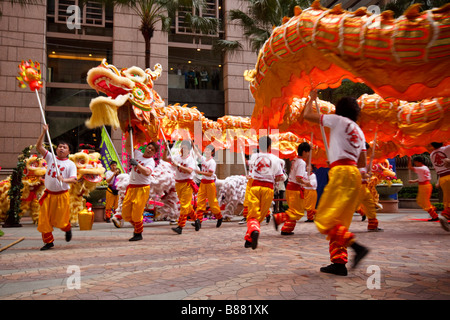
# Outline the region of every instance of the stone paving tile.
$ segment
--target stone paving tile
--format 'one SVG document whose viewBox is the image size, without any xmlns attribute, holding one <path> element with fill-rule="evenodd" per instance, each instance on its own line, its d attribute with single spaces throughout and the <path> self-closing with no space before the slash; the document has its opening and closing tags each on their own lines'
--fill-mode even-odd
<svg viewBox="0 0 450 320">
<path fill-rule="evenodd" d="M 44 253 L 38 250 L 42 245 L 40 236 L 35 226 L 25 220 L 22 228 L 4 229 L 5 235 L 0 238 L 0 245 L 3 246 L 21 237 L 26 237 L 23 241 L 0 253 L 0 300 L 46 300 L 50 299 L 85 300 L 151 299 L 218 300 L 381 300 L 450 299 L 450 233 L 444 231 L 438 223 L 410 220 L 414 218 L 427 218 L 426 214 L 417 209 L 394 214 L 379 214 L 379 220 L 384 232 L 370 233 L 366 232 L 367 222 L 361 222 L 359 216 L 355 215 L 351 227 L 359 242 L 370 247 L 371 252 L 358 269 L 350 269 L 347 278 L 320 273 L 319 267 L 329 264 L 328 244 L 323 235 L 319 234 L 314 224 L 298 222 L 294 236 L 284 237 L 275 231 L 272 224 L 263 224 L 258 248 L 254 250 L 243 248 L 245 226 L 235 221 L 223 224 L 218 230 L 214 221 L 205 221 L 201 230 L 197 232 L 188 224 L 182 235 L 173 234 L 167 222 L 158 222 L 145 227 L 142 241 L 131 243 L 127 240 L 133 234 L 130 226 L 117 230 L 112 224 L 95 223 L 92 231 L 81 231 L 74 227 L 72 242 L 66 243 L 62 232 L 55 230 L 55 248 Z M 69 288 L 67 268 L 72 265 L 79 266 L 81 274 L 81 289 Z M 380 289 L 370 289 L 366 282 L 372 274 L 367 270 L 370 265 L 378 266 L 380 271 Z"/>
</svg>

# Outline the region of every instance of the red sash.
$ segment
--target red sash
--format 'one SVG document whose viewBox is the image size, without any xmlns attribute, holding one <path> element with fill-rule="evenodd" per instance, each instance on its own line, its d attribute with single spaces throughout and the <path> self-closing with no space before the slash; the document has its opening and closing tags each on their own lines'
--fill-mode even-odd
<svg viewBox="0 0 450 320">
<path fill-rule="evenodd" d="M 286 185 L 286 190 L 296 191 L 300 191 L 301 198 L 304 199 L 304 187 L 299 184 L 294 183 L 292 182 L 288 182 L 287 187 Z"/>
<path fill-rule="evenodd" d="M 39 204 L 42 205 L 44 200 L 45 200 L 45 199 L 49 194 L 51 195 L 55 195 L 62 194 L 66 192 L 68 192 L 68 190 L 59 191 L 57 192 L 53 192 L 47 189 L 45 189 L 44 192 L 39 201 Z"/>
<path fill-rule="evenodd" d="M 177 183 L 184 183 L 186 182 L 190 184 L 191 188 L 192 188 L 194 193 L 197 193 L 199 188 L 194 182 L 192 179 L 185 179 L 183 180 L 176 180 Z"/>
<path fill-rule="evenodd" d="M 439 177 L 443 177 L 449 175 L 450 175 L 450 172 L 444 172 L 446 173 L 439 174 L 438 173 Z"/>
<path fill-rule="evenodd" d="M 126 192 L 127 194 L 128 189 L 131 188 L 139 188 L 148 186 L 150 185 L 144 184 L 129 184 L 127 187 L 125 194 Z"/>
<path fill-rule="evenodd" d="M 265 181 L 255 180 L 254 180 L 251 186 L 251 187 L 255 187 L 257 186 L 262 187 L 266 187 L 272 189 L 273 189 L 273 183 Z"/>
<path fill-rule="evenodd" d="M 357 164 L 354 160 L 346 159 L 342 159 L 335 161 L 330 165 L 330 169 L 336 166 L 342 166 L 347 165 L 352 166 L 356 166 Z"/>
</svg>

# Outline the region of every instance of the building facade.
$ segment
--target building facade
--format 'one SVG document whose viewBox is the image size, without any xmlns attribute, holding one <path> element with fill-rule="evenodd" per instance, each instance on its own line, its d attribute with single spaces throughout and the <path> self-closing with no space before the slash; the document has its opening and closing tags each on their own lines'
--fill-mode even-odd
<svg viewBox="0 0 450 320">
<path fill-rule="evenodd" d="M 0 2 L 2 14 L 0 23 L 0 179 L 8 176 L 16 165 L 17 157 L 26 146 L 35 144 L 42 129 L 42 120 L 35 92 L 17 87 L 18 64 L 23 60 L 40 61 L 44 86 L 39 92 L 53 141 L 61 137 L 70 141 L 76 151 L 81 144 L 98 147 L 100 143 L 100 129 L 90 130 L 83 124 L 90 115 L 89 101 L 98 95 L 86 82 L 87 70 L 100 64 L 103 59 L 119 68 L 135 66 L 145 68 L 145 42 L 140 30 L 140 18 L 131 8 L 107 7 L 89 1 L 81 8 L 78 0 L 43 0 L 28 6 L 13 5 L 8 1 Z M 206 0 L 207 6 L 199 14 L 206 17 L 220 18 L 223 23 L 215 36 L 195 33 L 187 27 L 184 21 L 185 12 L 179 12 L 169 33 L 162 32 L 160 25 L 151 40 L 150 65 L 162 64 L 163 74 L 155 83 L 155 88 L 168 105 L 177 103 L 195 106 L 209 118 L 214 120 L 224 115 L 251 116 L 255 104 L 243 75 L 245 70 L 253 69 L 258 55 L 251 51 L 243 37 L 242 28 L 227 20 L 227 12 L 232 9 L 246 10 L 246 2 L 241 0 Z M 240 40 L 244 49 L 234 54 L 214 55 L 211 49 L 212 40 L 218 37 L 229 40 Z M 234 154 L 227 154 L 227 161 L 236 164 L 220 166 L 218 177 L 222 178 L 231 174 L 243 174 L 245 169 Z M 189 81 L 184 74 L 188 71 L 199 72 L 208 71 L 209 79 L 206 85 Z M 108 128 L 119 154 L 121 149 L 121 131 Z M 355 9 L 362 5 L 376 4 L 377 1 L 348 1 L 344 7 Z M 333 6 L 336 1 L 322 1 L 325 6 Z M 212 82 L 214 74 L 219 74 L 218 81 Z"/>
<path fill-rule="evenodd" d="M 23 60 L 40 61 L 44 86 L 39 92 L 53 141 L 62 138 L 70 141 L 75 150 L 82 144 L 99 147 L 100 130 L 88 130 L 83 123 L 90 116 L 89 101 L 98 95 L 86 82 L 87 70 L 96 66 L 104 59 L 119 68 L 137 66 L 144 68 L 145 44 L 140 29 L 140 18 L 129 8 L 107 7 L 91 2 L 80 8 L 79 21 L 73 19 L 75 12 L 68 10 L 71 6 L 78 7 L 78 0 L 47 0 L 40 3 L 23 7 L 6 2 L 1 3 L 2 16 L 0 20 L 0 100 L 0 154 L 1 178 L 10 174 L 17 161 L 17 157 L 26 146 L 34 144 L 42 129 L 42 120 L 35 92 L 17 87 L 18 64 Z M 160 26 L 151 40 L 150 66 L 160 63 L 163 67 L 163 75 L 155 83 L 155 88 L 165 101 L 167 105 L 177 103 L 195 106 L 209 118 L 214 120 L 226 114 L 251 116 L 253 106 L 253 100 L 243 77 L 244 70 L 253 68 L 256 60 L 256 54 L 245 49 L 232 57 L 214 56 L 210 50 L 213 37 L 243 40 L 239 28 L 229 23 L 224 23 L 218 34 L 211 36 L 200 35 L 187 28 L 180 11 L 169 33 L 162 32 Z M 243 9 L 241 1 L 207 0 L 207 6 L 199 15 L 225 19 L 225 12 L 233 8 Z M 201 71 L 206 70 L 210 76 L 206 85 L 186 84 L 184 73 L 188 70 Z M 111 135 L 119 154 L 121 149 L 121 132 L 113 129 Z M 212 76 L 217 73 L 219 80 L 213 83 Z"/>
</svg>

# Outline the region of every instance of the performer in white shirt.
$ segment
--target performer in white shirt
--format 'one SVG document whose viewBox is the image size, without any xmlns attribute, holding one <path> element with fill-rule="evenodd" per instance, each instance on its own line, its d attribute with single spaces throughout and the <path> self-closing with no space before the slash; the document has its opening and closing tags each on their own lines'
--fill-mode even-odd
<svg viewBox="0 0 450 320">
<path fill-rule="evenodd" d="M 304 187 L 305 191 L 305 209 L 307 213 L 307 220 L 304 222 L 313 222 L 316 213 L 317 193 L 317 178 L 314 172 L 313 171 L 314 166 L 312 165 L 311 164 L 309 171 L 310 172 L 309 181 L 310 186 L 306 186 Z"/>
<path fill-rule="evenodd" d="M 448 220 L 450 220 L 450 145 L 443 146 L 445 145 L 440 142 L 432 142 L 430 145 L 430 150 L 431 152 L 430 157 L 434 167 L 438 176 L 438 182 L 435 186 L 441 188 L 443 195 L 443 201 L 444 209 L 441 213 L 440 221 L 442 226 L 446 231 L 450 231 Z"/>
<path fill-rule="evenodd" d="M 360 113 L 360 108 L 355 98 L 342 98 L 336 105 L 335 114 L 325 114 L 319 115 L 312 107 L 313 102 L 317 100 L 317 92 L 312 90 L 309 99 L 305 106 L 304 119 L 330 128 L 329 157 L 330 168 L 329 175 L 329 181 L 321 197 L 314 222 L 321 233 L 326 235 L 330 242 L 330 259 L 333 264 L 320 268 L 321 272 L 330 273 L 343 276 L 347 275 L 347 269 L 345 265 L 348 261 L 347 247 L 351 246 L 356 252 L 353 263 L 353 269 L 367 255 L 368 249 L 354 241 L 355 235 L 348 230 L 352 220 L 353 214 L 359 202 L 359 194 L 361 186 L 361 176 L 360 169 L 365 176 L 366 155 L 364 134 L 356 122 Z"/>
<path fill-rule="evenodd" d="M 248 248 L 256 249 L 260 232 L 260 224 L 265 218 L 273 200 L 274 190 L 274 183 L 279 180 L 283 179 L 283 171 L 278 157 L 271 153 L 271 140 L 269 136 L 264 136 L 259 139 L 259 153 L 253 154 L 250 160 L 252 167 L 251 177 L 253 181 L 248 194 L 247 232 L 245 236 L 245 247 Z"/>
<path fill-rule="evenodd" d="M 109 163 L 110 169 L 105 174 L 105 179 L 108 184 L 108 188 L 106 192 L 105 211 L 105 216 L 106 222 L 110 222 L 113 210 L 116 210 L 118 206 L 118 202 L 119 198 L 118 191 L 116 185 L 117 180 L 116 178 L 121 172 L 119 168 L 117 168 L 117 162 L 113 160 Z"/>
<path fill-rule="evenodd" d="M 41 232 L 44 245 L 40 250 L 47 250 L 54 247 L 53 227 L 59 228 L 65 232 L 65 237 L 66 241 L 71 241 L 72 235 L 70 221 L 70 198 L 69 194 L 70 184 L 77 182 L 77 169 L 75 164 L 69 159 L 70 147 L 67 142 L 60 141 L 56 149 L 56 164 L 51 153 L 47 151 L 43 145 L 44 137 L 49 126 L 45 124 L 36 144 L 36 148 L 47 163 L 47 171 L 45 177 L 45 190 L 39 201 L 40 205 L 40 211 L 37 231 Z M 56 169 L 56 165 L 59 169 L 59 175 Z"/>
<path fill-rule="evenodd" d="M 284 222 L 284 224 L 281 230 L 281 235 L 292 235 L 298 219 L 299 220 L 304 216 L 305 204 L 304 190 L 305 186 L 310 186 L 306 168 L 311 148 L 308 142 L 302 142 L 297 149 L 297 158 L 293 161 L 289 175 L 288 182 L 286 189 L 286 199 L 289 207 L 288 211 L 274 214 L 274 219 L 275 228 L 278 229 L 278 225 Z"/>
<path fill-rule="evenodd" d="M 133 237 L 128 240 L 131 241 L 137 241 L 142 240 L 143 224 L 143 216 L 144 210 L 149 198 L 150 189 L 151 175 L 155 168 L 155 162 L 153 157 L 160 147 L 156 143 L 151 142 L 146 145 L 144 153 L 137 149 L 134 150 L 135 158 L 130 160 L 132 167 L 130 174 L 130 181 L 126 191 L 122 206 L 122 219 L 131 223 L 134 227 Z M 131 154 L 131 145 L 129 135 L 128 136 L 125 144 L 128 154 Z"/>
<path fill-rule="evenodd" d="M 217 220 L 216 226 L 217 228 L 221 226 L 223 219 L 217 197 L 217 193 L 215 183 L 216 177 L 215 173 L 216 169 L 216 163 L 214 159 L 215 149 L 213 145 L 209 145 L 205 147 L 203 157 L 199 152 L 196 145 L 194 145 L 194 149 L 201 161 L 201 170 L 195 169 L 195 173 L 202 175 L 200 186 L 198 191 L 197 200 L 196 217 L 199 221 L 201 226 L 203 214 L 206 210 L 206 202 L 207 200 L 211 211 Z"/>
<path fill-rule="evenodd" d="M 411 158 L 409 157 L 408 165 L 408 169 L 416 173 L 419 179 L 413 180 L 409 180 L 409 183 L 419 183 L 418 190 L 416 201 L 421 208 L 429 213 L 432 218 L 427 221 L 439 221 L 438 216 L 436 212 L 436 208 L 431 204 L 430 199 L 432 192 L 433 187 L 430 182 L 431 178 L 431 173 L 428 167 L 424 165 L 425 159 L 421 156 L 416 156 L 414 159 L 414 168 L 411 164 Z"/>
<path fill-rule="evenodd" d="M 246 221 L 248 213 L 248 199 L 249 191 L 251 187 L 253 180 L 252 176 L 251 178 L 251 173 L 253 169 L 253 165 L 251 161 L 252 157 L 251 155 L 248 161 L 246 161 L 248 165 L 247 180 L 246 188 L 243 205 L 243 220 L 239 223 L 241 224 L 246 223 Z M 258 152 L 257 148 L 252 150 L 252 155 Z"/>
<path fill-rule="evenodd" d="M 197 163 L 191 155 L 190 152 L 192 148 L 192 143 L 188 140 L 183 140 L 181 143 L 180 155 L 175 155 L 172 160 L 167 154 L 167 147 L 164 151 L 163 160 L 169 162 L 174 166 L 176 166 L 175 181 L 175 187 L 180 203 L 180 213 L 177 227 L 171 229 L 176 233 L 181 234 L 184 227 L 185 227 L 188 215 L 194 218 L 195 222 L 195 230 L 199 232 L 200 226 L 200 221 L 196 217 L 192 204 L 192 198 L 193 192 L 197 192 L 198 188 L 193 179 L 194 171 L 197 167 Z"/>
</svg>

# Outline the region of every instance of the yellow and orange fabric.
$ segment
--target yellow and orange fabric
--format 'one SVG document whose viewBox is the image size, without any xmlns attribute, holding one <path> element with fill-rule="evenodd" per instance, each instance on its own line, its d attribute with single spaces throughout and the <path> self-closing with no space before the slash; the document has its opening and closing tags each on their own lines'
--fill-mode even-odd
<svg viewBox="0 0 450 320">
<path fill-rule="evenodd" d="M 255 99 L 255 106 L 252 117 L 252 127 L 257 128 L 271 127 L 276 128 L 283 118 L 286 108 L 293 103 L 293 99 L 306 97 L 312 89 L 321 89 L 338 87 L 343 79 L 365 83 L 385 99 L 400 99 L 408 101 L 417 101 L 429 98 L 450 96 L 450 49 L 450 3 L 441 8 L 420 12 L 418 4 L 411 6 L 399 19 L 394 19 L 392 13 L 388 11 L 378 15 L 369 14 L 363 9 L 350 12 L 343 10 L 339 4 L 334 9 L 327 9 L 320 6 L 320 2 L 316 0 L 307 11 L 296 8 L 294 17 L 274 29 L 271 36 L 261 49 L 254 70 L 247 71 L 245 75 L 250 84 L 250 89 Z"/>
</svg>

